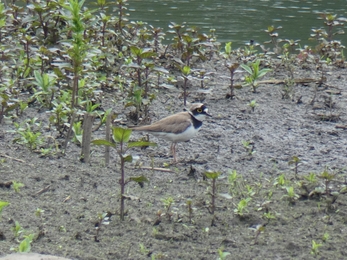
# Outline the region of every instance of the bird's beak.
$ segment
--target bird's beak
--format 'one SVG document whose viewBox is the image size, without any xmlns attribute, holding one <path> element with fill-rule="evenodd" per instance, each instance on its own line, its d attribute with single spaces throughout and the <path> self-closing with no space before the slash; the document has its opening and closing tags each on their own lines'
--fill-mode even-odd
<svg viewBox="0 0 347 260">
<path fill-rule="evenodd" d="M 212 117 L 212 115 L 208 113 L 208 110 L 207 107 L 204 111 L 207 116 Z"/>
</svg>

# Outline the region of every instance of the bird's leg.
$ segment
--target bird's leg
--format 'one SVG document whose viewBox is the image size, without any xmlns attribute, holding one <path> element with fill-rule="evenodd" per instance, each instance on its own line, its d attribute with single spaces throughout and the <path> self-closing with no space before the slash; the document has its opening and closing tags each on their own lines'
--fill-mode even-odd
<svg viewBox="0 0 347 260">
<path fill-rule="evenodd" d="M 173 161 L 175 164 L 177 162 L 176 151 L 176 145 L 178 144 L 173 142 L 171 145 L 171 152 L 173 155 L 174 160 Z"/>
</svg>

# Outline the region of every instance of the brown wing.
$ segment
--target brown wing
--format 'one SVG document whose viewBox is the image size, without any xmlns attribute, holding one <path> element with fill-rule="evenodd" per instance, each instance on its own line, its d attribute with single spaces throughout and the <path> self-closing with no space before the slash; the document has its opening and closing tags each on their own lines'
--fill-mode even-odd
<svg viewBox="0 0 347 260">
<path fill-rule="evenodd" d="M 137 131 L 156 132 L 157 132 L 179 133 L 185 130 L 191 123 L 191 115 L 187 112 L 182 112 L 162 119 L 150 125 L 145 126 L 133 127 L 132 129 Z"/>
</svg>

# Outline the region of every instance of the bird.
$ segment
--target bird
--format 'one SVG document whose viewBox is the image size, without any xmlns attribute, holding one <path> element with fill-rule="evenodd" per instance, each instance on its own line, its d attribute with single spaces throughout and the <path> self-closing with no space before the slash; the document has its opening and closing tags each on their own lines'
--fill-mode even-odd
<svg viewBox="0 0 347 260">
<path fill-rule="evenodd" d="M 208 116 L 211 117 L 211 116 L 208 112 L 208 108 L 204 104 L 200 103 L 193 103 L 188 111 L 180 112 L 164 118 L 150 125 L 140 126 L 134 126 L 129 128 L 135 131 L 140 131 L 149 133 L 155 136 L 172 142 L 171 145 L 170 150 L 173 156 L 173 162 L 177 163 L 176 147 L 177 143 L 182 142 L 186 142 L 195 137 L 198 132 L 201 128 L 203 120 Z"/>
</svg>

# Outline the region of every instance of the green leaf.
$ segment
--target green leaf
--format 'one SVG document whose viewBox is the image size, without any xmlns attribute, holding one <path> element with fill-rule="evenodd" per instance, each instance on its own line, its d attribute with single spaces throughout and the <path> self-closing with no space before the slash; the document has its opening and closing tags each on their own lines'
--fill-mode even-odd
<svg viewBox="0 0 347 260">
<path fill-rule="evenodd" d="M 132 162 L 133 157 L 130 155 L 122 155 L 124 160 L 124 162 Z"/>
<path fill-rule="evenodd" d="M 217 179 L 221 174 L 221 172 L 216 172 L 208 171 L 203 174 L 209 179 Z"/>
<path fill-rule="evenodd" d="M 182 72 L 184 75 L 188 75 L 190 73 L 191 69 L 189 66 L 185 66 L 182 68 Z"/>
<path fill-rule="evenodd" d="M 4 201 L 0 201 L 0 212 L 1 214 L 2 210 L 4 207 L 9 205 L 9 202 Z"/>
<path fill-rule="evenodd" d="M 110 146 L 115 148 L 116 146 L 117 145 L 109 141 L 102 139 L 96 139 L 98 140 L 93 140 L 91 143 L 95 145 L 97 145 Z"/>
<path fill-rule="evenodd" d="M 263 69 L 261 70 L 260 70 L 258 74 L 258 78 L 261 78 L 262 77 L 267 73 L 273 70 L 269 69 Z"/>
<path fill-rule="evenodd" d="M 153 142 L 140 141 L 137 141 L 133 142 L 129 142 L 128 144 L 128 148 L 137 147 L 155 146 L 157 146 L 157 144 Z"/>
<path fill-rule="evenodd" d="M 127 143 L 129 141 L 132 131 L 131 129 L 127 129 L 119 127 L 115 127 L 114 129 L 113 127 L 113 136 L 115 141 L 118 142 Z"/>
<path fill-rule="evenodd" d="M 149 181 L 145 176 L 141 175 L 141 176 L 134 177 L 130 177 L 130 180 L 133 181 L 137 182 L 138 183 L 149 182 Z"/>
<path fill-rule="evenodd" d="M 248 74 L 252 75 L 253 74 L 252 70 L 248 65 L 242 64 L 239 66 L 244 69 Z"/>
</svg>

